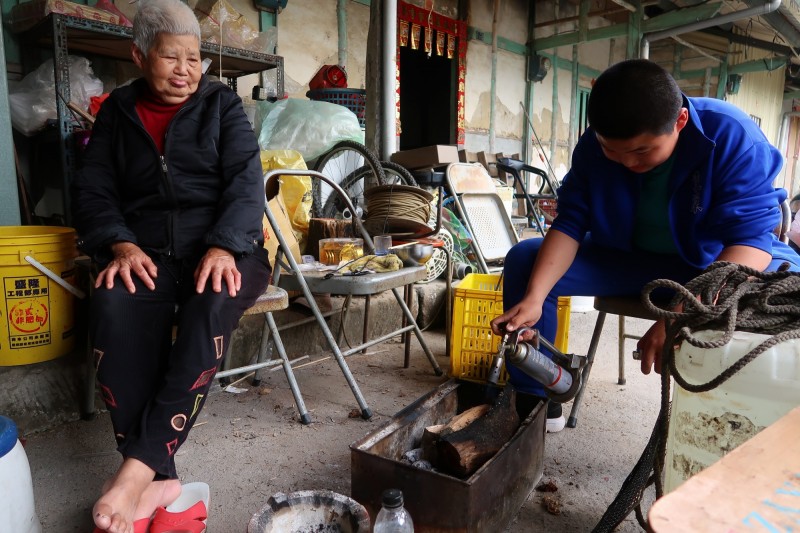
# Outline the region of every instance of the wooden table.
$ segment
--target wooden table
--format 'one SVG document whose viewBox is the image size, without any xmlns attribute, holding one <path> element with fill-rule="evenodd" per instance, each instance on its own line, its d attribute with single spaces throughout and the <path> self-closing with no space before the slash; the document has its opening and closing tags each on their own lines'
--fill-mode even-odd
<svg viewBox="0 0 800 533">
<path fill-rule="evenodd" d="M 677 489 L 656 501 L 649 513 L 649 522 L 653 533 L 717 532 L 721 533 L 748 532 L 774 532 L 797 531 L 800 527 L 800 407 L 798 407 L 703 471 L 689 479 Z"/>
</svg>

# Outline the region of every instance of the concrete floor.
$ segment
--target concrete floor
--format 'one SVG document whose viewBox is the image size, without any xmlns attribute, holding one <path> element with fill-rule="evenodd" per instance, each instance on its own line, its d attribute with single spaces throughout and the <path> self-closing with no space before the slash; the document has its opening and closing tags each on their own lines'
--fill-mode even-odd
<svg viewBox="0 0 800 533">
<path fill-rule="evenodd" d="M 399 410 L 446 380 L 436 376 L 414 340 L 410 368 L 402 369 L 402 345 L 393 342 L 377 346 L 367 355 L 352 355 L 347 361 L 375 415 L 368 421 L 348 416 L 357 405 L 334 361 L 323 354 L 309 354 L 315 363 L 295 371 L 314 423 L 308 426 L 301 425 L 283 372 L 268 372 L 260 387 L 254 388 L 243 382 L 248 391 L 236 395 L 215 389 L 188 440 L 176 456 L 182 481 L 206 481 L 212 490 L 208 532 L 242 532 L 272 494 L 299 490 L 326 489 L 350 495 L 350 444 L 378 428 Z M 629 364 L 627 386 L 617 386 L 617 351 L 616 318 L 608 319 L 577 427 L 546 436 L 543 481 L 552 480 L 559 489 L 553 495 L 561 504 L 561 514 L 549 514 L 542 503 L 543 493 L 533 491 L 506 531 L 512 533 L 539 531 L 556 532 L 590 532 L 616 494 L 645 445 L 657 414 L 660 387 L 657 375 L 643 376 L 637 367 Z M 92 526 L 90 511 L 102 484 L 118 465 L 109 417 L 103 412 L 95 420 L 74 422 L 28 437 L 25 448 L 31 465 L 37 513 L 46 533 L 91 532 Z M 568 350 L 585 354 L 597 314 L 592 312 L 572 313 Z M 441 367 L 449 367 L 442 330 L 424 333 Z M 617 531 L 642 531 L 632 516 Z M 630 330 L 644 332 L 648 323 L 629 319 Z M 627 353 L 634 348 L 629 341 Z"/>
</svg>

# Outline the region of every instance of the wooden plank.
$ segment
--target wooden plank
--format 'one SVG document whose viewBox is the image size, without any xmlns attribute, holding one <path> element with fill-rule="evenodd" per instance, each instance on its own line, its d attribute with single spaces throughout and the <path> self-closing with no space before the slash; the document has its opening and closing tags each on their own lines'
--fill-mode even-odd
<svg viewBox="0 0 800 533">
<path fill-rule="evenodd" d="M 676 490 L 656 501 L 649 513 L 649 522 L 653 533 L 682 533 L 690 531 L 742 532 L 747 531 L 772 532 L 797 530 L 800 517 L 800 416 L 800 406 L 728 454 L 719 461 L 688 480 Z"/>
</svg>

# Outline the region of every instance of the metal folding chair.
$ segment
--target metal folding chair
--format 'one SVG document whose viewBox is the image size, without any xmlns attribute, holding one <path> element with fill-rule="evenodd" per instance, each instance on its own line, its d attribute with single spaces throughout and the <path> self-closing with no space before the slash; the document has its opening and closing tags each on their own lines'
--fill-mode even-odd
<svg viewBox="0 0 800 533">
<path fill-rule="evenodd" d="M 534 202 L 541 200 L 556 200 L 558 183 L 550 178 L 548 174 L 542 170 L 526 164 L 522 161 L 501 156 L 497 161 L 497 167 L 504 172 L 510 174 L 513 178 L 516 190 L 513 198 L 524 199 L 526 207 L 526 217 L 528 221 L 528 227 L 532 227 L 532 223 L 535 224 L 540 233 L 544 235 L 545 230 L 536 214 L 536 208 Z M 536 193 L 529 192 L 530 188 L 530 174 L 536 174 L 541 180 Z M 521 172 L 527 172 L 525 179 L 521 177 Z"/>
<path fill-rule="evenodd" d="M 251 372 L 257 372 L 261 369 L 282 364 L 302 422 L 304 424 L 311 424 L 311 419 L 301 394 L 289 359 L 279 334 L 279 329 L 274 320 L 273 312 L 286 309 L 289 305 L 287 291 L 271 284 L 265 293 L 261 295 L 253 306 L 246 311 L 243 316 L 249 316 L 263 314 L 264 320 L 258 357 L 256 363 L 235 368 L 229 368 L 231 359 L 230 348 L 230 343 L 223 363 L 223 367 L 215 376 L 218 380 L 240 374 Z M 278 352 L 280 359 L 271 359 L 271 347 L 269 343 L 273 343 Z"/>
<path fill-rule="evenodd" d="M 518 241 L 518 236 L 493 182 L 486 170 L 481 164 L 452 163 L 447 167 L 446 176 L 449 190 L 452 194 L 459 217 L 472 235 L 472 245 L 480 268 L 483 273 L 502 271 L 502 263 L 489 266 L 490 262 L 502 262 L 508 252 Z"/>
<path fill-rule="evenodd" d="M 357 276 L 338 276 L 328 277 L 325 272 L 301 270 L 278 227 L 274 215 L 267 204 L 265 212 L 279 242 L 273 273 L 273 283 L 287 290 L 302 291 L 321 330 L 358 404 L 364 419 L 370 419 L 372 414 L 345 360 L 347 356 L 410 331 L 414 332 L 436 375 L 442 375 L 442 371 L 423 338 L 422 333 L 398 288 L 406 288 L 415 282 L 426 278 L 427 272 L 424 266 L 403 268 L 395 272 L 373 273 Z M 408 324 L 390 333 L 371 340 L 366 340 L 368 323 L 367 310 L 365 305 L 365 325 L 363 342 L 345 351 L 341 350 L 313 297 L 313 293 L 327 293 L 347 296 L 344 310 L 345 314 L 352 296 L 369 296 L 386 290 L 391 290 Z M 318 172 L 306 170 L 286 170 L 281 169 L 271 171 L 265 175 L 265 189 L 267 202 L 279 193 L 281 175 L 305 175 L 322 181 L 330 186 L 352 212 L 356 212 L 349 198 L 343 189 L 331 179 Z M 354 230 L 363 237 L 365 251 L 374 251 L 372 240 L 359 218 L 353 217 Z"/>
</svg>

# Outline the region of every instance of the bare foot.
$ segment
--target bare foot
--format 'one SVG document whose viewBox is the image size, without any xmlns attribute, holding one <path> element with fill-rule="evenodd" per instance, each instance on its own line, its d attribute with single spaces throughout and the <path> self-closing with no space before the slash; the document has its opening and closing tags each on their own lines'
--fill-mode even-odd
<svg viewBox="0 0 800 533">
<path fill-rule="evenodd" d="M 155 472 L 141 461 L 131 458 L 126 458 L 116 475 L 112 479 L 110 485 L 93 507 L 93 517 L 96 527 L 110 533 L 130 533 L 137 508 L 143 495 L 152 483 Z"/>
<path fill-rule="evenodd" d="M 151 517 L 157 508 L 167 506 L 174 502 L 181 494 L 181 485 L 179 480 L 175 479 L 170 480 L 152 481 L 142 494 L 140 498 L 134 514 L 134 520 L 137 520 Z"/>
</svg>

